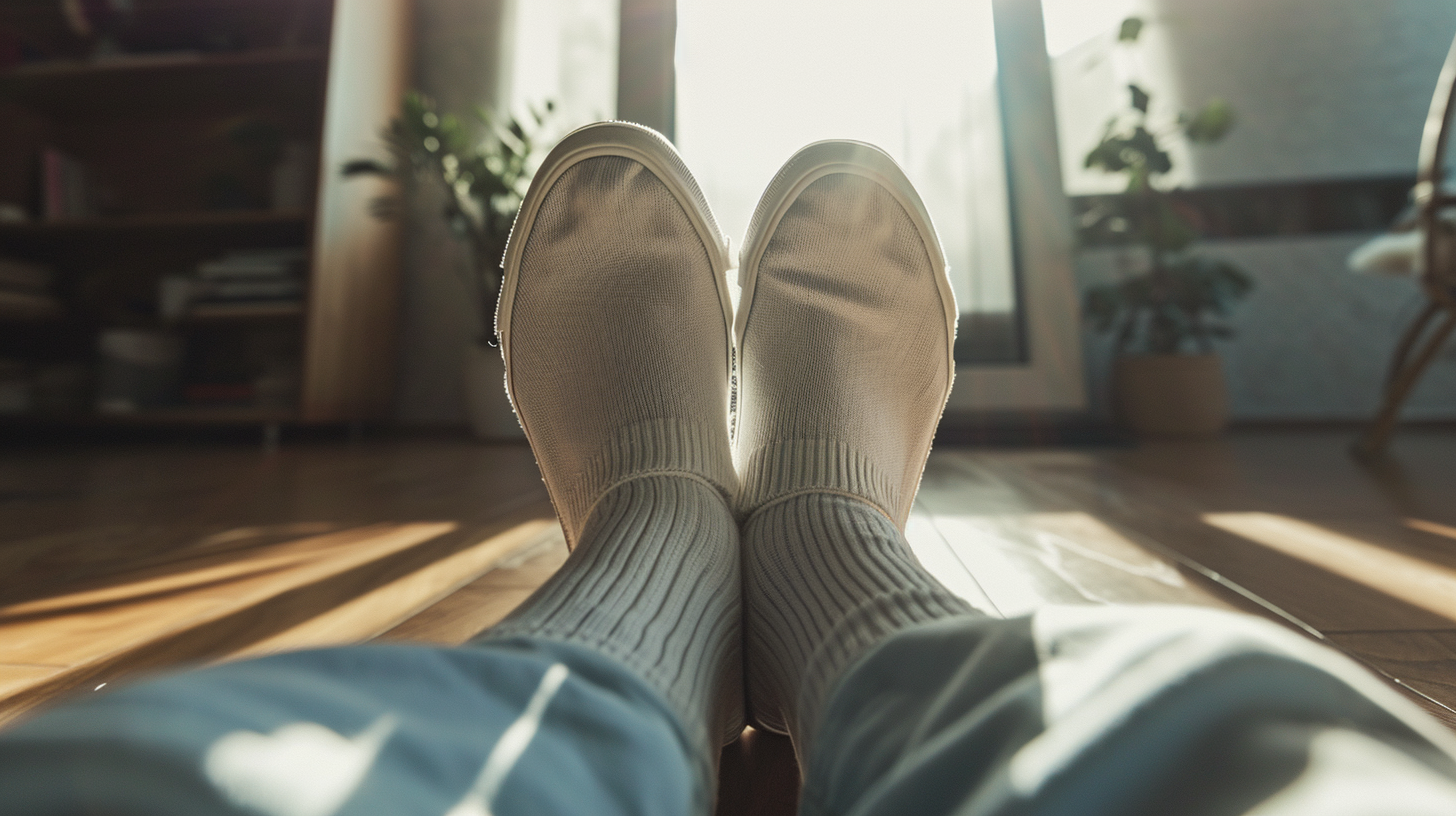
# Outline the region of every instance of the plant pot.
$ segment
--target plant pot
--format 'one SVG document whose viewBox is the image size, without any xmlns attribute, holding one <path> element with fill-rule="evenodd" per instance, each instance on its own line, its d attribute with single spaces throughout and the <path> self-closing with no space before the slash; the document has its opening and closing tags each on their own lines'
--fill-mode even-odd
<svg viewBox="0 0 1456 816">
<path fill-rule="evenodd" d="M 505 388 L 505 373 L 501 350 L 477 343 L 470 343 L 467 347 L 464 363 L 464 388 L 467 413 L 473 435 L 481 441 L 503 441 L 524 440 L 524 434 L 511 406 Z"/>
<path fill-rule="evenodd" d="M 1213 353 L 1193 355 L 1129 355 L 1116 358 L 1113 373 L 1113 395 L 1119 422 L 1140 436 L 1152 438 L 1213 436 L 1226 426 L 1228 419 L 1228 396 L 1220 357 Z"/>
</svg>

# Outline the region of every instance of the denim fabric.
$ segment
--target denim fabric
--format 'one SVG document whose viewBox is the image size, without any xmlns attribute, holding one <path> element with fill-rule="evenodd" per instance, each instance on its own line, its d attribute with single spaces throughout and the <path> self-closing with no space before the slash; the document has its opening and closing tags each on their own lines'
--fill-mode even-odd
<svg viewBox="0 0 1456 816">
<path fill-rule="evenodd" d="M 9 816 L 246 814 L 252 816 L 359 816 L 367 814 L 478 816 L 485 813 L 679 815 L 708 812 L 710 789 L 675 718 L 657 693 L 619 664 L 584 648 L 553 642 L 516 639 L 482 647 L 360 646 L 291 653 L 185 672 L 78 698 L 0 733 L 0 811 Z M 544 704 L 536 732 L 518 724 L 532 699 Z M 481 779 L 489 758 L 494 762 L 494 779 Z M 549 673 L 559 685 L 542 689 Z"/>
</svg>

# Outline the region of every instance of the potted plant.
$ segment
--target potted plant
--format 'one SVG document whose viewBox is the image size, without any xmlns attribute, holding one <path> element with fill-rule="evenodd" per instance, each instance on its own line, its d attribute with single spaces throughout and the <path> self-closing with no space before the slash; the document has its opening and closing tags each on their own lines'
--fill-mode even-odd
<svg viewBox="0 0 1456 816">
<path fill-rule="evenodd" d="M 407 195 L 420 180 L 439 185 L 445 194 L 442 214 L 454 235 L 468 246 L 471 260 L 469 284 L 482 329 L 467 350 L 464 375 L 467 410 L 474 434 L 481 439 L 523 438 L 504 389 L 504 368 L 493 326 L 502 282 L 502 257 L 516 213 L 528 186 L 544 126 L 555 105 L 548 100 L 541 110 L 532 109 L 527 123 L 510 116 L 498 117 L 480 107 L 473 112 L 485 135 L 477 140 L 459 116 L 438 113 L 432 99 L 413 91 L 404 97 L 401 115 L 383 132 L 393 163 L 360 158 L 344 165 L 343 175 L 381 175 L 399 178 Z M 397 200 L 386 197 L 374 201 L 374 213 L 380 217 L 396 217 L 401 209 Z"/>
<path fill-rule="evenodd" d="M 1130 109 L 1110 118 L 1098 143 L 1087 155 L 1084 166 L 1127 177 L 1127 186 L 1116 205 L 1092 210 L 1082 218 L 1082 226 L 1142 250 L 1124 255 L 1123 273 L 1118 281 L 1089 288 L 1084 296 L 1084 312 L 1096 332 L 1113 335 L 1115 356 L 1112 387 L 1115 411 L 1126 426 L 1141 436 L 1193 436 L 1214 434 L 1227 424 L 1228 400 L 1222 365 L 1211 340 L 1232 337 L 1232 329 L 1221 320 L 1253 288 L 1251 277 L 1230 262 L 1205 256 L 1189 248 L 1197 235 L 1191 219 L 1155 181 L 1174 167 L 1162 141 L 1176 136 L 1192 143 L 1212 143 L 1222 139 L 1233 125 L 1233 111 L 1227 102 L 1215 98 L 1195 113 L 1183 113 L 1159 129 L 1149 121 L 1150 94 L 1135 82 L 1129 84 Z M 1135 16 L 1124 21 L 1119 32 L 1119 45 L 1135 44 L 1144 22 Z"/>
</svg>

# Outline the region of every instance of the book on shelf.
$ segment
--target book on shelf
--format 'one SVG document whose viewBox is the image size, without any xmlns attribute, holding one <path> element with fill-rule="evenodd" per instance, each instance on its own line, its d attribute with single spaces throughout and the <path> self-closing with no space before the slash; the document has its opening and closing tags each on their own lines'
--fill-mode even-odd
<svg viewBox="0 0 1456 816">
<path fill-rule="evenodd" d="M 236 302 L 199 302 L 190 307 L 185 316 L 193 320 L 222 320 L 256 318 L 289 317 L 302 314 L 303 306 L 301 299 L 282 299 L 280 300 L 263 300 Z"/>
<path fill-rule="evenodd" d="M 221 258 L 203 262 L 197 266 L 197 279 L 193 285 L 193 300 L 195 304 L 210 303 L 231 303 L 261 301 L 298 301 L 304 294 L 303 272 L 306 260 L 306 251 L 296 248 L 281 249 L 259 249 L 234 251 Z"/>
<path fill-rule="evenodd" d="M 197 268 L 198 276 L 204 280 L 216 280 L 246 278 L 276 278 L 301 276 L 307 259 L 306 251 L 302 249 L 273 249 L 269 250 L 250 250 L 233 252 L 221 258 L 200 263 Z"/>
<path fill-rule="evenodd" d="M 293 299 L 301 297 L 303 290 L 303 282 L 297 279 L 282 278 L 278 279 L 224 280 L 199 280 L 194 290 L 194 303 Z"/>
<path fill-rule="evenodd" d="M 300 248 L 238 250 L 198 264 L 194 276 L 169 276 L 161 280 L 159 291 L 159 312 L 166 320 L 195 319 L 200 320 L 281 317 L 301 314 L 306 287 L 305 276 L 307 252 Z"/>
<path fill-rule="evenodd" d="M 0 315 L 13 317 L 17 316 L 31 318 L 48 316 L 61 311 L 59 302 L 51 293 L 53 274 L 49 268 L 35 264 L 0 257 Z"/>
<path fill-rule="evenodd" d="M 84 218 L 94 215 L 91 198 L 87 171 L 80 161 L 59 149 L 49 147 L 42 149 L 40 156 L 40 172 L 41 214 L 46 221 L 58 221 Z"/>
</svg>

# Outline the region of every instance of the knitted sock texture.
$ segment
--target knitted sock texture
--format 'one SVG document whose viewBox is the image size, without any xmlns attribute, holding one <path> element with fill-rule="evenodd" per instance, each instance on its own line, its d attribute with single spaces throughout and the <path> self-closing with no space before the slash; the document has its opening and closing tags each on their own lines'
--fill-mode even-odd
<svg viewBox="0 0 1456 816">
<path fill-rule="evenodd" d="M 737 524 L 722 494 L 695 478 L 653 474 L 623 482 L 613 488 L 595 505 L 576 547 L 563 567 L 507 618 L 487 634 L 486 639 L 524 636 L 569 642 L 595 649 L 629 667 L 660 692 L 677 713 L 690 739 L 703 748 L 707 761 L 716 761 L 718 747 L 741 730 L 742 688 L 740 563 Z"/>
<path fill-rule="evenodd" d="M 898 529 L 883 514 L 860 499 L 834 494 L 799 494 L 761 508 L 743 527 L 746 678 L 748 706 L 753 720 L 769 729 L 792 734 L 801 761 L 807 758 L 818 716 L 837 679 L 873 646 L 905 628 L 947 617 L 972 613 L 971 606 L 945 588 L 918 563 Z"/>
<path fill-rule="evenodd" d="M 726 437 L 729 339 L 710 257 L 684 209 L 666 185 L 642 164 L 624 157 L 586 158 L 567 169 L 546 194 L 528 235 L 511 240 L 525 240 L 509 325 L 512 395 L 570 543 L 576 543 L 594 502 L 617 481 L 647 472 L 679 472 L 699 476 L 731 496 L 737 486 Z"/>
<path fill-rule="evenodd" d="M 865 498 L 902 527 L 907 517 L 950 378 L 945 313 L 930 257 L 931 251 L 902 205 L 876 181 L 841 172 L 817 179 L 800 192 L 769 237 L 759 265 L 740 353 L 742 393 L 735 444 L 743 486 L 739 502 L 743 515 L 776 498 L 803 490 L 841 491 Z"/>
<path fill-rule="evenodd" d="M 752 226 L 744 250 L 747 263 L 762 245 L 739 351 L 741 396 L 734 441 L 741 482 L 738 506 L 743 517 L 746 689 L 752 718 L 764 727 L 792 734 L 801 759 L 806 758 L 819 712 L 838 678 L 872 646 L 908 627 L 971 610 L 918 565 L 900 532 L 908 516 L 951 376 L 938 247 L 930 244 L 900 201 L 876 179 L 846 171 L 817 177 L 798 192 L 776 224 L 763 217 L 781 185 L 794 183 L 792 161 L 771 186 L 753 222 L 773 231 L 760 236 Z"/>
</svg>

